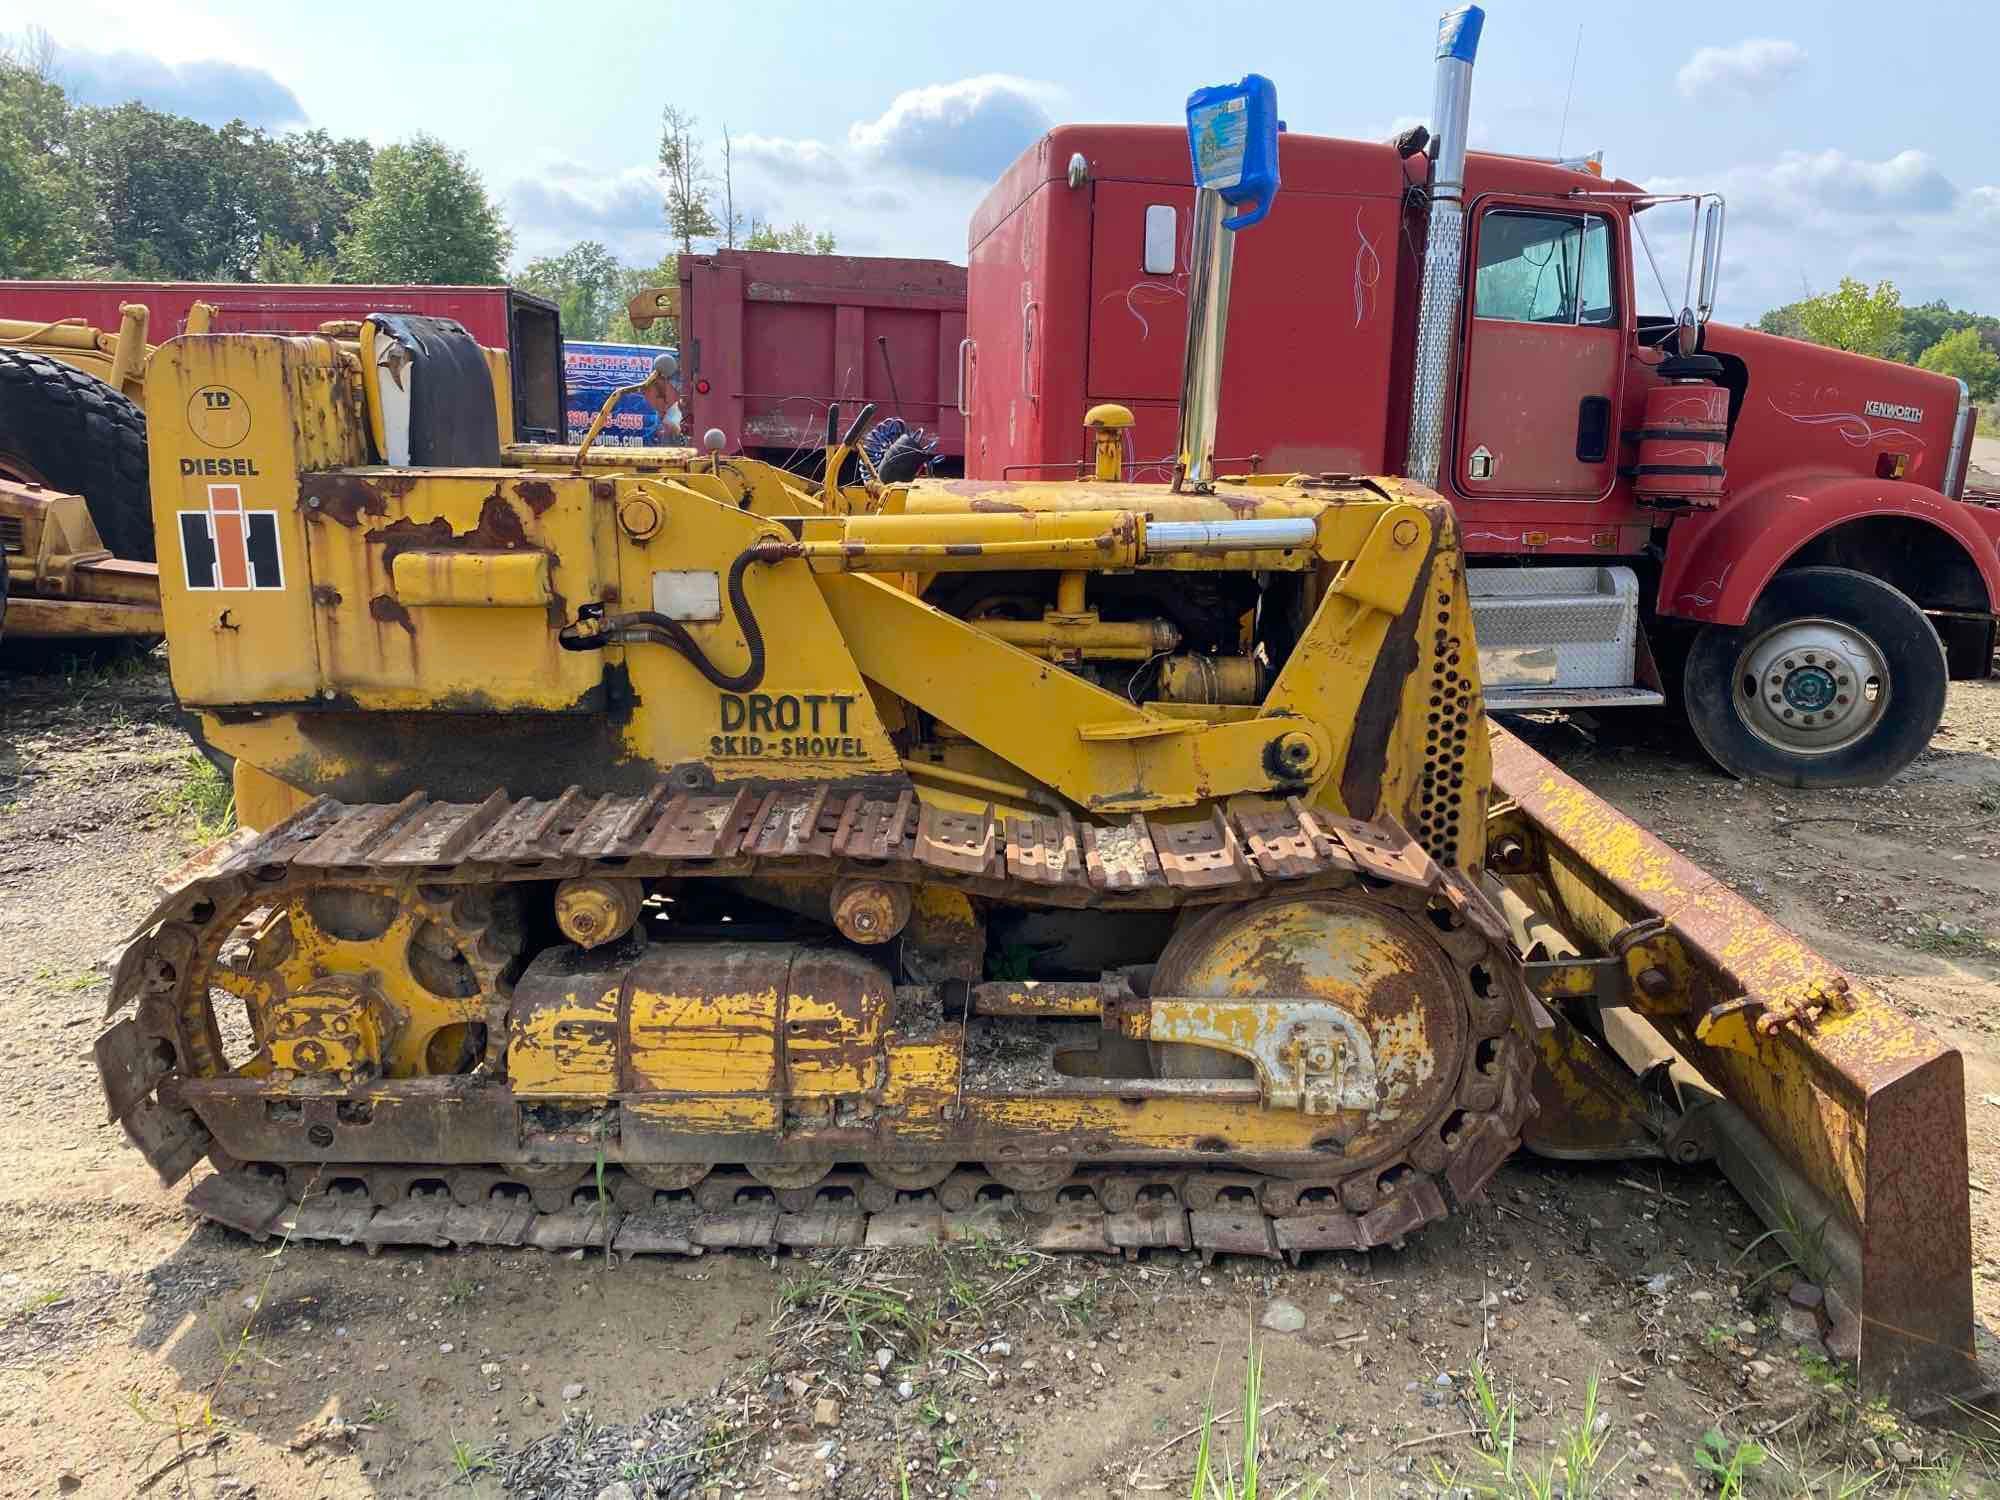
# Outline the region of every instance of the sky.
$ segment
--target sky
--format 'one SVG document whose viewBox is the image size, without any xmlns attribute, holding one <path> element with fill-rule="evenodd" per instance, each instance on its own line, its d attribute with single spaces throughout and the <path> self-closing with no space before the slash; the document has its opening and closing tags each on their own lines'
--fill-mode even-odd
<svg viewBox="0 0 2000 1500">
<path fill-rule="evenodd" d="M 1273 79 L 1290 130 L 1377 140 L 1428 115 L 1436 0 L 1367 5 L 1153 0 L 1142 6 L 1018 0 L 1003 5 L 881 0 L 862 7 L 752 0 L 561 8 L 493 0 L 347 0 L 307 7 L 248 0 L 0 0 L 0 34 L 42 28 L 57 46 L 56 75 L 86 103 L 140 102 L 219 123 L 235 115 L 273 130 L 307 124 L 385 144 L 425 131 L 465 151 L 516 229 L 516 262 L 595 238 L 631 264 L 650 264 L 667 250 L 655 167 L 662 105 L 691 112 L 713 153 L 731 131 L 739 213 L 833 231 L 843 252 L 966 259 L 966 222 L 995 176 L 1051 123 L 1176 120 L 1189 89 L 1259 71 Z M 2000 315 L 2000 113 L 1993 100 L 2000 8 L 1928 0 L 1570 5 L 1491 0 L 1472 96 L 1473 146 L 1541 155 L 1603 151 L 1608 172 L 1663 190 L 1724 192 L 1730 213 L 1718 315 L 1738 321 L 1849 276 L 1896 281 L 1908 304 L 1934 299 Z"/>
</svg>

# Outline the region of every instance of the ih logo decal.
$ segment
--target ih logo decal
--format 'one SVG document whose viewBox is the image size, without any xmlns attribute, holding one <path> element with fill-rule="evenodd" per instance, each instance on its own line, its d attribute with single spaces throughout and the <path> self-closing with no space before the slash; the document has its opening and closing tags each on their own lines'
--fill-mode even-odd
<svg viewBox="0 0 2000 1500">
<path fill-rule="evenodd" d="M 187 586 L 191 590 L 280 590 L 284 588 L 276 511 L 245 511 L 240 484 L 209 484 L 207 510 L 180 511 L 179 518 Z"/>
</svg>

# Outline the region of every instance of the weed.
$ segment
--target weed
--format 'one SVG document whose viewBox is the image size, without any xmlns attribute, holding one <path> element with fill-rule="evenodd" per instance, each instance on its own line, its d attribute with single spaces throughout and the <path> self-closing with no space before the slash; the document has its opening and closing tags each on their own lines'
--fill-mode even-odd
<svg viewBox="0 0 2000 1500">
<path fill-rule="evenodd" d="M 721 1468 L 733 1448 L 741 1441 L 735 1434 L 728 1418 L 718 1415 L 709 1424 L 703 1435 L 699 1449 L 705 1471 L 713 1471 Z"/>
<path fill-rule="evenodd" d="M 1831 1279 L 1833 1271 L 1832 1259 L 1825 1246 L 1831 1215 L 1821 1217 L 1816 1224 L 1808 1224 L 1804 1213 L 1780 1184 L 1773 1184 L 1774 1190 L 1766 1202 L 1778 1223 L 1749 1242 L 1737 1258 L 1738 1266 L 1767 1241 L 1778 1240 L 1789 1257 L 1760 1274 L 1747 1284 L 1742 1295 L 1746 1297 L 1765 1281 L 1784 1270 L 1797 1270 L 1812 1282 L 1823 1285 Z"/>
<path fill-rule="evenodd" d="M 267 1302 L 295 1228 L 296 1218 L 285 1221 L 284 1232 L 276 1245 L 262 1256 L 270 1265 L 249 1305 L 248 1314 L 233 1340 L 217 1326 L 214 1332 L 222 1364 L 191 1418 L 177 1406 L 162 1417 L 146 1411 L 135 1388 L 128 1397 L 128 1406 L 144 1422 L 169 1426 L 176 1453 L 168 1468 L 191 1462 L 196 1455 L 224 1441 L 216 1408 L 237 1369 L 242 1366 L 254 1348 L 253 1330 Z M 301 1204 L 310 1200 L 319 1182 L 315 1173 L 301 1199 Z M 189 1442 L 198 1431 L 202 1434 L 200 1443 Z"/>
<path fill-rule="evenodd" d="M 397 1413 L 397 1405 L 392 1402 L 386 1402 L 378 1398 L 372 1398 L 361 1414 L 361 1424 L 372 1426 L 380 1426 L 394 1419 Z"/>
<path fill-rule="evenodd" d="M 67 969 L 54 964 L 46 964 L 37 968 L 34 977 L 35 981 L 59 992 L 72 993 L 86 990 L 102 982 L 104 976 L 91 969 Z"/>
<path fill-rule="evenodd" d="M 1055 1301 L 1055 1306 L 1066 1330 L 1073 1324 L 1080 1329 L 1088 1329 L 1094 1320 L 1098 1294 L 1098 1287 L 1094 1281 L 1084 1281 L 1075 1295 Z"/>
<path fill-rule="evenodd" d="M 1852 1382 L 1848 1366 L 1802 1346 L 1797 1350 L 1797 1359 L 1803 1373 L 1809 1381 L 1823 1390 L 1836 1391 L 1847 1388 Z"/>
<path fill-rule="evenodd" d="M 1514 1401 L 1501 1402 L 1482 1363 L 1475 1361 L 1470 1372 L 1481 1444 L 1474 1454 L 1483 1473 L 1466 1481 L 1439 1469 L 1436 1478 L 1446 1487 L 1464 1487 L 1482 1500 L 1584 1500 L 1599 1494 L 1623 1461 L 1622 1457 L 1602 1469 L 1603 1453 L 1608 1442 L 1608 1424 L 1600 1431 L 1597 1376 L 1588 1379 L 1580 1418 L 1560 1429 L 1553 1454 L 1539 1474 L 1527 1467 L 1519 1450 L 1518 1417 Z"/>
<path fill-rule="evenodd" d="M 1762 1447 L 1752 1442 L 1744 1441 L 1730 1442 L 1717 1427 L 1710 1427 L 1697 1445 L 1694 1460 L 1696 1468 L 1716 1486 L 1721 1500 L 1740 1500 L 1744 1490 L 1746 1472 L 1764 1464 L 1766 1455 Z"/>
<path fill-rule="evenodd" d="M 471 1444 L 453 1434 L 450 1440 L 449 1460 L 455 1483 L 469 1483 L 481 1474 L 495 1468 L 495 1453 L 491 1447 Z"/>
<path fill-rule="evenodd" d="M 1928 953 L 1946 956 L 1980 956 L 1990 954 L 1992 947 L 1985 932 L 1967 925 L 1964 921 L 1930 912 L 1919 918 L 1914 930 L 1904 932 L 1904 945 Z"/>
<path fill-rule="evenodd" d="M 1189 1500 L 1319 1500 L 1325 1493 L 1326 1482 L 1323 1476 L 1297 1482 L 1275 1492 L 1268 1488 L 1260 1466 L 1262 1404 L 1262 1350 L 1253 1346 L 1247 1357 L 1239 1412 L 1242 1428 L 1239 1471 L 1238 1456 L 1217 1446 L 1215 1428 L 1217 1424 L 1212 1398 L 1204 1407 Z"/>
<path fill-rule="evenodd" d="M 468 1278 L 454 1277 L 449 1282 L 443 1298 L 449 1306 L 457 1307 L 469 1303 L 477 1291 L 476 1284 Z"/>
<path fill-rule="evenodd" d="M 159 795 L 156 806 L 162 814 L 191 825 L 196 838 L 204 843 L 212 843 L 226 836 L 237 825 L 233 788 L 212 763 L 197 751 L 188 750 L 180 759 L 181 780 Z"/>
<path fill-rule="evenodd" d="M 606 1183 L 607 1159 L 601 1136 L 594 1160 L 594 1180 L 598 1213 L 598 1225 L 601 1249 L 608 1261 L 611 1255 L 611 1239 L 609 1219 L 611 1202 Z"/>
</svg>

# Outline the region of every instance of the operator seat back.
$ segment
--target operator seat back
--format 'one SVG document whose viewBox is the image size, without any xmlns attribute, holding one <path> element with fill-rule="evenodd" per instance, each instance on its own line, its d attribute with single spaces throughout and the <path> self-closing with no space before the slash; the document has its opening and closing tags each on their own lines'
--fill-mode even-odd
<svg viewBox="0 0 2000 1500">
<path fill-rule="evenodd" d="M 367 416 L 373 445 L 382 462 L 394 466 L 445 467 L 494 467 L 501 461 L 493 379 L 478 341 L 457 321 L 416 315 L 376 313 L 362 323 L 361 346 Z"/>
</svg>

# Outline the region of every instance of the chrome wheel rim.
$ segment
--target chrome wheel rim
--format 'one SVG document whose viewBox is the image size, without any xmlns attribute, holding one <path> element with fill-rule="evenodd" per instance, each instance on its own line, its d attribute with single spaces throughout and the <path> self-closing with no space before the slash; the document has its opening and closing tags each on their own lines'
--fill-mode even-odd
<svg viewBox="0 0 2000 1500">
<path fill-rule="evenodd" d="M 1759 739 L 1789 754 L 1814 756 L 1834 753 L 1861 740 L 1880 724 L 1892 696 L 1887 658 L 1872 637 L 1850 625 L 1820 616 L 1786 621 L 1753 639 L 1739 656 L 1735 678 L 1735 702 L 1739 718 Z"/>
</svg>

